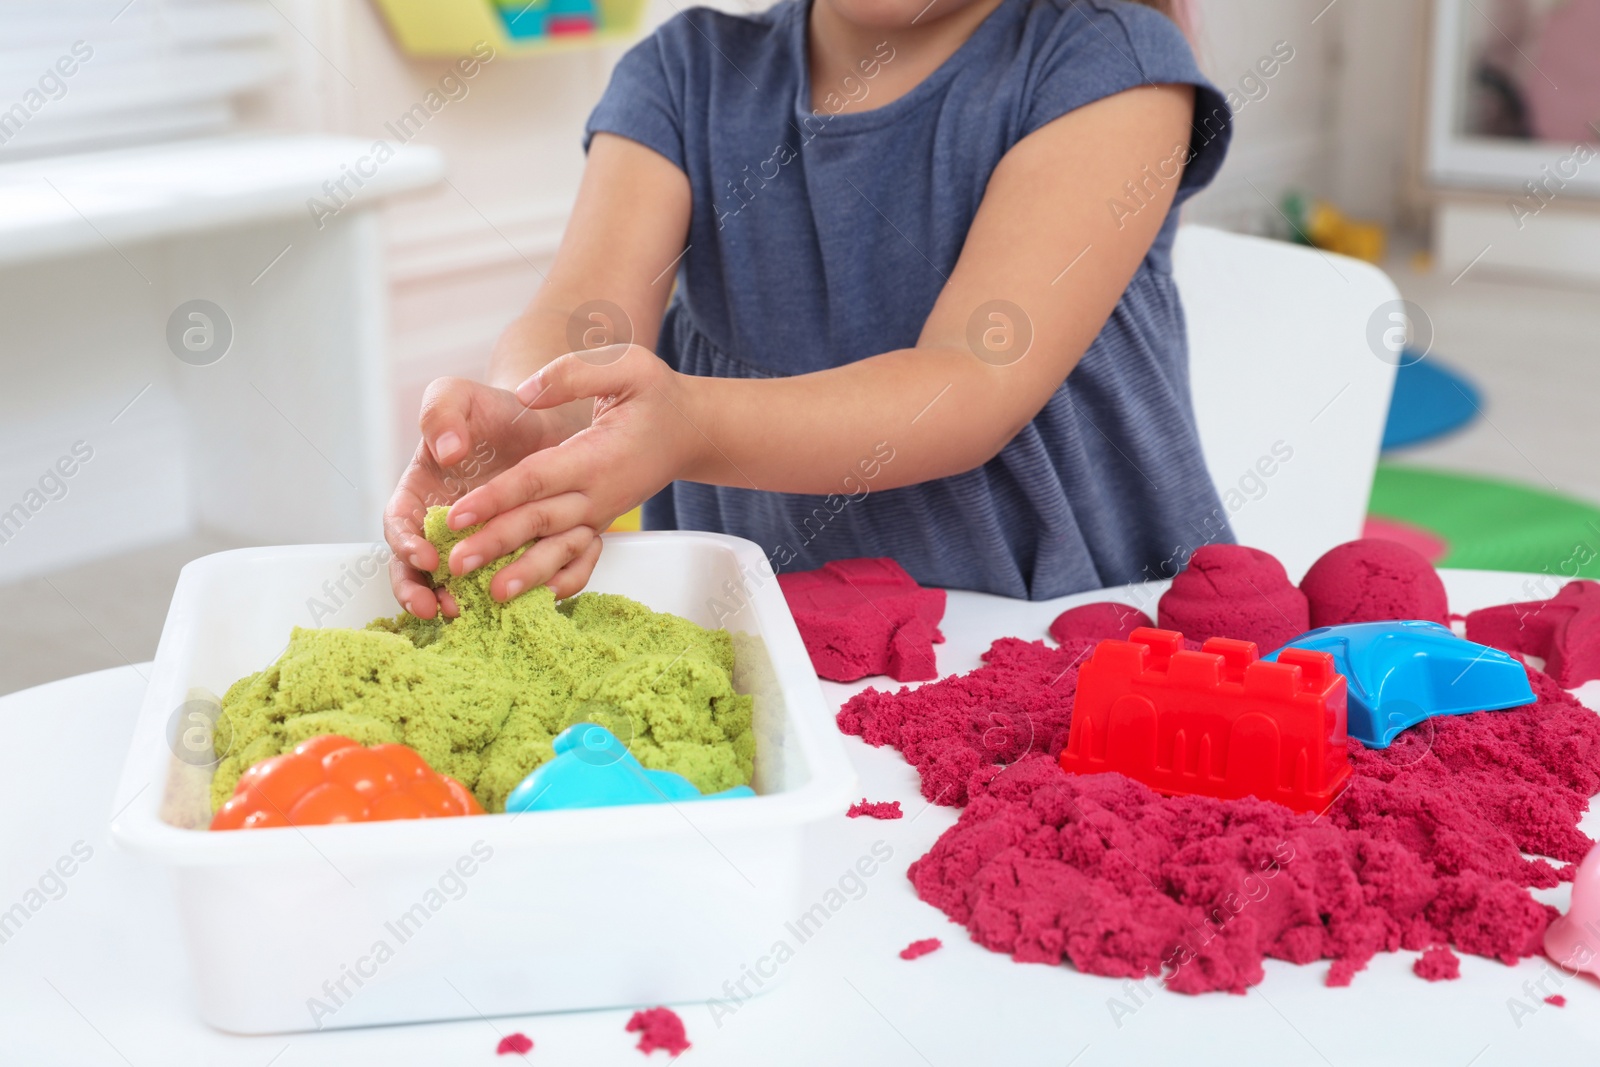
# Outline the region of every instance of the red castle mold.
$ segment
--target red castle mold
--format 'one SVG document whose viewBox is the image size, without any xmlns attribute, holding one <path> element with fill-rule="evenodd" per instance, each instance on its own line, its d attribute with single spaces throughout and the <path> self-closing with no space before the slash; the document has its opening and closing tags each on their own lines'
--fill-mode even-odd
<svg viewBox="0 0 1600 1067">
<path fill-rule="evenodd" d="M 1119 772 L 1165 794 L 1197 794 L 1228 800 L 1252 795 L 1300 811 L 1324 811 L 1352 773 L 1347 751 L 1346 682 L 1327 653 L 1288 648 L 1273 663 L 1259 660 L 1255 643 L 1224 638 L 1207 639 L 1200 651 L 1185 650 L 1181 633 L 1139 627 L 1125 640 L 1102 640 L 1080 671 L 1068 741 L 1059 761 L 1065 771 L 1083 774 Z"/>
</svg>

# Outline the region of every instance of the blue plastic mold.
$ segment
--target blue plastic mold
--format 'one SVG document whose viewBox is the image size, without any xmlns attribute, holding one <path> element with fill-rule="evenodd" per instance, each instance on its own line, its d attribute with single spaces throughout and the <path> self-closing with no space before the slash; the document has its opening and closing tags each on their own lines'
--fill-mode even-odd
<svg viewBox="0 0 1600 1067">
<path fill-rule="evenodd" d="M 1422 619 L 1348 624 L 1314 629 L 1288 642 L 1285 646 L 1328 652 L 1334 657 L 1336 670 L 1347 678 L 1348 733 L 1370 748 L 1386 748 L 1401 731 L 1431 717 L 1511 708 L 1532 703 L 1535 698 L 1523 665 L 1503 651 L 1458 638 L 1448 627 Z M 1276 660 L 1282 649 L 1262 658 Z"/>
<path fill-rule="evenodd" d="M 703 796 L 688 779 L 674 772 L 646 769 L 609 730 L 594 723 L 579 723 L 563 731 L 551 742 L 557 755 L 523 779 L 507 798 L 506 812 L 544 811 L 755 796 L 754 792 L 746 785 Z"/>
</svg>

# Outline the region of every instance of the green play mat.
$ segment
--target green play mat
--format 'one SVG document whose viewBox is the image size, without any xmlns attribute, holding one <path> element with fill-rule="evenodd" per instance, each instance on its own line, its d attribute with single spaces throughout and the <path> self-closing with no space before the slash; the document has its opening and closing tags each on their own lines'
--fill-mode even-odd
<svg viewBox="0 0 1600 1067">
<path fill-rule="evenodd" d="M 1542 573 L 1562 579 L 1579 576 L 1600 578 L 1600 508 L 1572 498 L 1511 482 L 1389 464 L 1379 464 L 1369 504 L 1369 515 L 1406 523 L 1434 533 L 1449 544 L 1439 566 Z"/>
</svg>

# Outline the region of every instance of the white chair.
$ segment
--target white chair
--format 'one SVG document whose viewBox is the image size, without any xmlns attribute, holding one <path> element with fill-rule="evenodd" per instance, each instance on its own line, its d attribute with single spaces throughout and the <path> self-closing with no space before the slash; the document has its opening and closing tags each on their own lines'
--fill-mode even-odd
<svg viewBox="0 0 1600 1067">
<path fill-rule="evenodd" d="M 1188 321 L 1193 394 L 1203 452 L 1239 542 L 1273 553 L 1296 581 L 1325 550 L 1361 535 L 1395 374 L 1394 356 L 1368 334 L 1394 342 L 1403 324 L 1397 288 L 1384 272 L 1366 263 L 1305 247 L 1197 226 L 1180 228 L 1174 248 L 1174 269 Z"/>
</svg>

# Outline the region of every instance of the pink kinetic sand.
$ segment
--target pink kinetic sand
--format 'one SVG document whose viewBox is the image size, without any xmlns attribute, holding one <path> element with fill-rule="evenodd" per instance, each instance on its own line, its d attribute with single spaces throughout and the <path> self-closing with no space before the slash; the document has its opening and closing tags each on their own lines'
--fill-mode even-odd
<svg viewBox="0 0 1600 1067">
<path fill-rule="evenodd" d="M 1351 742 L 1352 784 L 1320 819 L 1255 799 L 1165 798 L 1120 775 L 1067 775 L 1055 761 L 1067 734 L 1078 667 L 1094 643 L 1078 640 L 1060 648 L 1006 638 L 994 643 L 978 670 L 891 695 L 869 689 L 848 701 L 837 716 L 841 729 L 876 745 L 893 745 L 919 770 L 923 796 L 946 805 L 966 805 L 961 817 L 907 873 L 920 896 L 966 927 L 975 942 L 1025 962 L 1070 963 L 1085 972 L 1121 978 L 1161 973 L 1175 991 L 1241 991 L 1262 980 L 1262 959 L 1331 960 L 1329 984 L 1347 983 L 1376 952 L 1444 945 L 1509 962 L 1536 953 L 1555 910 L 1532 899 L 1527 888 L 1556 886 L 1591 845 L 1576 825 L 1600 786 L 1600 719 L 1537 670 L 1529 672 L 1538 701 L 1525 708 L 1431 720 L 1380 751 Z M 1524 852 L 1566 861 L 1559 869 Z"/>
<path fill-rule="evenodd" d="M 1466 639 L 1505 650 L 1544 658 L 1546 672 L 1567 689 L 1600 677 L 1600 583 L 1579 579 L 1568 583 L 1550 600 L 1500 605 L 1471 612 L 1467 617 Z"/>
<path fill-rule="evenodd" d="M 872 674 L 886 674 L 898 681 L 926 680 L 937 676 L 932 645 L 944 640 L 938 629 L 945 607 L 945 592 L 940 589 L 923 589 L 893 559 L 853 559 L 829 563 L 817 570 L 777 576 L 819 677 L 847 683 Z"/>
<path fill-rule="evenodd" d="M 1431 982 L 1457 980 L 1460 976 L 1460 959 L 1446 946 L 1434 946 L 1425 950 L 1413 965 L 1413 972 L 1419 977 Z"/>
<path fill-rule="evenodd" d="M 1369 537 L 1339 545 L 1319 558 L 1307 572 L 1299 587 L 1308 600 L 1311 627 L 1319 627 L 1371 621 L 1422 619 L 1448 625 L 1447 597 L 1442 581 L 1428 560 L 1414 550 L 1390 540 Z"/>
<path fill-rule="evenodd" d="M 942 947 L 942 941 L 936 937 L 914 941 L 899 953 L 900 958 L 904 960 L 913 960 L 937 950 Z"/>
<path fill-rule="evenodd" d="M 852 804 L 846 813 L 848 817 L 853 818 L 864 816 L 882 820 L 891 820 L 903 818 L 903 813 L 899 801 L 881 802 L 869 802 L 864 798 L 860 802 Z"/>
<path fill-rule="evenodd" d="M 1282 565 L 1270 553 L 1238 545 L 1208 545 L 1197 550 L 1158 602 L 1158 627 L 1178 631 L 1198 643 L 1213 637 L 1225 637 L 1255 642 L 1262 656 L 1311 628 L 1306 596 L 1290 582 Z"/>
<path fill-rule="evenodd" d="M 931 801 L 952 805 L 966 804 L 969 778 L 981 768 L 1012 763 L 1031 753 L 1058 753 L 1066 743 L 1077 665 L 1096 644 L 1090 640 L 1073 641 L 1052 650 L 1043 643 L 1002 637 L 984 655 L 987 666 L 964 675 L 947 677 L 914 690 L 902 688 L 896 695 L 870 688 L 846 701 L 836 719 L 843 733 L 860 735 L 868 744 L 893 746 L 920 772 L 922 796 Z"/>
<path fill-rule="evenodd" d="M 1060 644 L 1077 639 L 1126 639 L 1134 629 L 1154 625 L 1143 611 L 1129 605 L 1115 602 L 1097 602 L 1068 609 L 1056 617 L 1049 626 L 1049 635 Z"/>
<path fill-rule="evenodd" d="M 510 1054 L 521 1055 L 533 1050 L 534 1042 L 521 1032 L 515 1032 L 502 1038 L 498 1044 L 496 1050 L 497 1055 L 505 1055 Z"/>
<path fill-rule="evenodd" d="M 687 1039 L 682 1019 L 668 1007 L 657 1007 L 648 1010 L 636 1011 L 626 1026 L 626 1032 L 637 1032 L 641 1034 L 637 1046 L 639 1050 L 647 1055 L 657 1049 L 664 1049 L 674 1058 L 692 1046 Z"/>
</svg>

